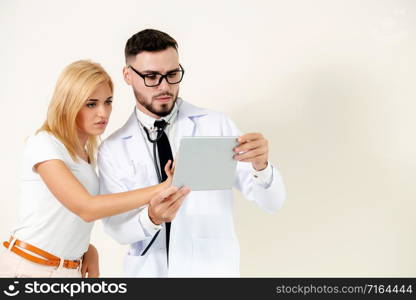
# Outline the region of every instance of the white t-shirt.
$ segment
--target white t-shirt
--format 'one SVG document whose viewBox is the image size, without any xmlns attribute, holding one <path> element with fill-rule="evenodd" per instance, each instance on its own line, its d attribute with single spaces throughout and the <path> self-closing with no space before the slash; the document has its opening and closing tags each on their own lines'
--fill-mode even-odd
<svg viewBox="0 0 416 300">
<path fill-rule="evenodd" d="M 28 140 L 24 151 L 18 223 L 12 232 L 13 236 L 61 258 L 72 260 L 80 258 L 88 249 L 93 222 L 86 222 L 63 206 L 61 202 L 53 196 L 37 172 L 33 171 L 33 166 L 41 162 L 53 159 L 62 160 L 78 180 L 92 196 L 98 194 L 99 188 L 98 178 L 93 166 L 79 158 L 78 162 L 73 161 L 66 148 L 57 138 L 46 132 L 41 132 L 36 135 L 31 136 Z"/>
</svg>

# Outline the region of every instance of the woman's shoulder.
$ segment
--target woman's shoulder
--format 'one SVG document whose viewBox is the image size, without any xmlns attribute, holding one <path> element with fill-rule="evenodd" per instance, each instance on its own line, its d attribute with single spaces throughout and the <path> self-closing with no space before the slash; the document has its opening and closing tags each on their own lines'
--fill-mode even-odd
<svg viewBox="0 0 416 300">
<path fill-rule="evenodd" d="M 33 148 L 31 147 L 40 148 L 48 148 L 52 147 L 62 149 L 63 146 L 65 148 L 62 142 L 51 133 L 46 131 L 40 131 L 33 134 L 28 138 L 26 143 L 26 147 Z"/>
</svg>

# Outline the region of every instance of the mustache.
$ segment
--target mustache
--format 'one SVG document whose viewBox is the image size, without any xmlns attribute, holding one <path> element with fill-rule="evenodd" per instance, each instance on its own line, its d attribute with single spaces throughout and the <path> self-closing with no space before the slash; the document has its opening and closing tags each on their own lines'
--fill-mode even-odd
<svg viewBox="0 0 416 300">
<path fill-rule="evenodd" d="M 167 92 L 164 92 L 153 96 L 152 99 L 153 99 L 164 96 L 169 96 L 173 98 L 175 96 L 171 93 Z"/>
</svg>

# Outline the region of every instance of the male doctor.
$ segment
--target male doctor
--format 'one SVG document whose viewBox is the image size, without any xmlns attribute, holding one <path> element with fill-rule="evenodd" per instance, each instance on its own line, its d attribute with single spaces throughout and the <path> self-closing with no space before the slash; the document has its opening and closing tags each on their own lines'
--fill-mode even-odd
<svg viewBox="0 0 416 300">
<path fill-rule="evenodd" d="M 285 200 L 285 192 L 281 177 L 277 169 L 268 160 L 268 142 L 260 133 L 240 134 L 234 123 L 224 114 L 194 106 L 178 97 L 179 85 L 185 72 L 179 61 L 177 42 L 169 35 L 158 30 L 146 29 L 135 34 L 127 41 L 125 49 L 126 65 L 123 70 L 124 79 L 132 88 L 137 102 L 132 114 L 123 127 L 118 130 L 105 140 L 100 147 L 98 161 L 101 193 L 116 193 L 157 184 L 164 176 L 162 157 L 175 157 L 182 136 L 239 136 L 234 158 L 238 160 L 235 187 L 241 191 L 247 199 L 256 202 L 259 207 L 268 212 L 276 212 Z M 121 244 L 131 244 L 124 262 L 124 272 L 126 277 L 239 277 L 240 250 L 233 223 L 233 190 L 218 190 L 216 191 L 192 191 L 183 202 L 169 206 L 164 201 L 152 202 L 146 207 L 104 219 L 104 230 Z M 152 150 L 158 137 L 157 151 Z"/>
</svg>

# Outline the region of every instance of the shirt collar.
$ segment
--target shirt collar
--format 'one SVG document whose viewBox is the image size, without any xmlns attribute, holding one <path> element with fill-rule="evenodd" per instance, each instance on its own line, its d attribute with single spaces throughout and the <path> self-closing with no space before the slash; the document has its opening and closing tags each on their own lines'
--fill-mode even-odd
<svg viewBox="0 0 416 300">
<path fill-rule="evenodd" d="M 177 117 L 178 109 L 177 101 L 176 101 L 172 110 L 169 115 L 166 116 L 159 119 L 156 119 L 146 114 L 141 111 L 136 107 L 136 114 L 137 118 L 142 124 L 142 125 L 150 130 L 153 130 L 155 120 L 164 120 L 168 123 L 167 127 L 173 123 Z"/>
</svg>

